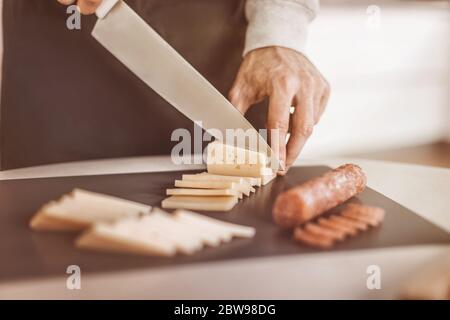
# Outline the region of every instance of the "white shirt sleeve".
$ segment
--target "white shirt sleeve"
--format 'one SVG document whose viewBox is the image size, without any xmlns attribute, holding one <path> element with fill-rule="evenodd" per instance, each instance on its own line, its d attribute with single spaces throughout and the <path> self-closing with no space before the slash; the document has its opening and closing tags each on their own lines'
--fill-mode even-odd
<svg viewBox="0 0 450 320">
<path fill-rule="evenodd" d="M 319 0 L 247 0 L 245 9 L 248 22 L 244 52 L 244 55 L 253 50 L 259 48 L 271 46 L 279 46 L 289 48 L 301 52 L 304 50 L 307 38 L 307 31 L 309 23 L 314 19 L 319 9 Z"/>
</svg>

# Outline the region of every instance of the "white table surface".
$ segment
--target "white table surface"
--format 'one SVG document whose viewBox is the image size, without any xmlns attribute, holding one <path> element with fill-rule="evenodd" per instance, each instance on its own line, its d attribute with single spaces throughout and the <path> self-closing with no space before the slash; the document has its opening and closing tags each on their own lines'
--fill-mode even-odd
<svg viewBox="0 0 450 320">
<path fill-rule="evenodd" d="M 82 290 L 66 290 L 66 271 L 62 269 L 60 277 L 0 283 L 0 299 L 17 298 L 40 298 L 83 299 L 87 298 L 128 299 L 307 299 L 324 298 L 328 299 L 395 298 L 406 280 L 419 268 L 433 260 L 450 255 L 450 245 L 429 245 L 344 252 L 331 252 L 307 255 L 258 258 L 187 265 L 176 267 L 82 275 Z M 300 160 L 295 165 L 326 165 L 334 167 L 349 162 L 359 164 L 367 174 L 369 186 L 415 212 L 449 232 L 450 228 L 450 169 L 368 160 L 339 158 L 341 159 Z M 203 166 L 177 166 L 164 156 L 103 160 L 51 165 L 0 172 L 0 180 L 62 176 L 189 170 L 199 169 Z M 381 272 L 381 290 L 370 290 L 366 288 L 367 270 L 368 265 L 379 265 Z"/>
</svg>

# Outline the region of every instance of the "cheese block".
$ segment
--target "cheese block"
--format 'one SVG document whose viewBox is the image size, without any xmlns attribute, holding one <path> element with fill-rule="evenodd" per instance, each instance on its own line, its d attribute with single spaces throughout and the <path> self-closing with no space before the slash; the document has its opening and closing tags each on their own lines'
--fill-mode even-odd
<svg viewBox="0 0 450 320">
<path fill-rule="evenodd" d="M 262 168 L 260 171 L 261 176 L 272 176 L 274 173 L 272 169 L 270 168 Z"/>
<path fill-rule="evenodd" d="M 269 163 L 269 158 L 265 153 L 261 152 L 254 151 L 232 145 L 224 144 L 218 141 L 214 141 L 208 145 L 207 150 L 207 164 L 234 164 L 238 165 L 247 164 L 257 165 L 263 167 L 267 167 Z"/>
<path fill-rule="evenodd" d="M 175 217 L 181 221 L 189 221 L 195 224 L 200 225 L 207 229 L 218 230 L 224 230 L 230 233 L 234 237 L 251 238 L 255 236 L 256 230 L 252 227 L 244 226 L 231 223 L 215 219 L 196 213 L 184 210 L 177 210 L 175 213 Z"/>
<path fill-rule="evenodd" d="M 37 230 L 55 230 L 66 231 L 81 230 L 99 222 L 111 222 L 126 217 L 135 217 L 150 212 L 151 208 L 150 206 L 107 195 L 100 194 L 78 189 L 76 189 L 69 194 L 63 196 L 57 201 L 52 201 L 42 207 L 38 211 L 33 217 L 30 223 L 31 228 Z"/>
<path fill-rule="evenodd" d="M 136 228 L 129 227 L 139 221 L 131 222 L 125 219 L 118 224 L 105 224 L 101 223 L 96 225 L 77 239 L 75 243 L 77 247 L 84 249 L 118 252 L 154 256 L 172 256 L 176 254 L 177 250 L 176 244 L 168 240 L 152 230 L 137 232 Z"/>
<path fill-rule="evenodd" d="M 208 173 L 218 175 L 259 178 L 261 175 L 261 170 L 268 167 L 268 157 L 264 154 L 236 147 L 223 144 L 217 141 L 209 144 L 207 150 L 207 169 Z"/>
<path fill-rule="evenodd" d="M 232 209 L 237 203 L 239 197 L 233 196 L 222 196 L 218 197 L 214 196 L 172 196 L 167 198 L 162 201 L 162 207 L 166 209 L 184 209 L 195 210 L 218 211 L 228 211 Z"/>
</svg>

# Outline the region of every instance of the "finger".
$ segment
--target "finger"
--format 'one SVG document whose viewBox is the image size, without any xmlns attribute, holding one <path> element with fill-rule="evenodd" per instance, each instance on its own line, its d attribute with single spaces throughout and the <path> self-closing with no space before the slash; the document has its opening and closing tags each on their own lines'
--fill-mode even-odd
<svg viewBox="0 0 450 320">
<path fill-rule="evenodd" d="M 321 83 L 323 82 L 321 80 L 317 81 L 314 87 L 313 104 L 313 108 L 314 114 L 313 112 L 314 120 L 314 124 L 318 123 L 323 112 L 323 110 L 321 110 L 321 101 L 325 91 L 325 85 Z"/>
<path fill-rule="evenodd" d="M 81 13 L 87 15 L 95 13 L 96 10 L 101 3 L 101 0 L 78 0 L 78 6 L 80 10 Z"/>
<path fill-rule="evenodd" d="M 69 5 L 73 4 L 76 0 L 58 0 L 58 2 L 64 5 Z"/>
<path fill-rule="evenodd" d="M 248 88 L 242 85 L 237 84 L 230 90 L 229 97 L 230 102 L 232 103 L 235 108 L 239 110 L 241 114 L 245 114 L 251 106 L 251 105 L 256 102 L 251 97 Z"/>
<path fill-rule="evenodd" d="M 278 158 L 282 169 L 279 173 L 281 175 L 285 174 L 286 154 L 286 138 L 289 128 L 290 107 L 291 107 L 293 100 L 295 94 L 280 90 L 275 90 L 270 97 L 267 124 L 267 128 L 269 131 L 270 143 L 273 151 Z"/>
<path fill-rule="evenodd" d="M 314 93 L 310 87 L 308 91 L 307 89 L 302 90 L 300 95 L 296 97 L 296 105 L 295 111 L 292 117 L 291 127 L 291 135 L 287 147 L 287 154 L 286 163 L 289 168 L 295 161 L 312 133 L 314 124 Z"/>
<path fill-rule="evenodd" d="M 324 91 L 321 98 L 319 110 L 320 115 L 319 116 L 319 120 L 325 110 L 328 103 L 331 92 L 329 84 L 326 82 L 324 83 L 326 83 Z"/>
</svg>

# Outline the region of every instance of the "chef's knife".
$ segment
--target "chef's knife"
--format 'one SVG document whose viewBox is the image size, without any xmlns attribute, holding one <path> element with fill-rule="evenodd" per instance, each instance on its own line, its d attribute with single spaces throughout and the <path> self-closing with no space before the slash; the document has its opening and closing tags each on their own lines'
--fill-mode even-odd
<svg viewBox="0 0 450 320">
<path fill-rule="evenodd" d="M 96 12 L 98 20 L 92 32 L 92 36 L 129 69 L 163 98 L 187 117 L 193 121 L 201 121 L 202 126 L 208 133 L 224 142 L 226 135 L 226 129 L 242 129 L 256 135 L 260 150 L 267 150 L 267 154 L 271 156 L 271 167 L 277 170 L 279 165 L 278 160 L 262 137 L 237 109 L 196 70 L 122 0 L 104 0 Z"/>
</svg>

